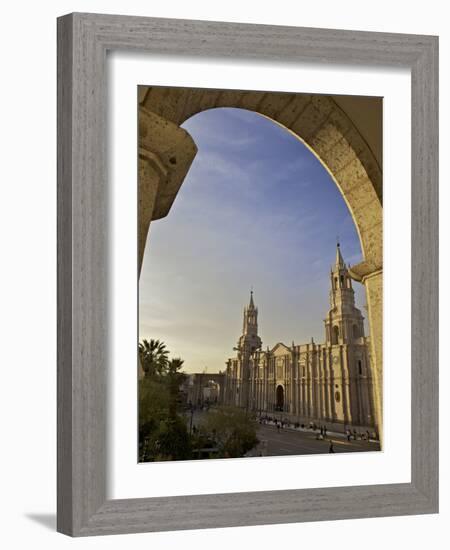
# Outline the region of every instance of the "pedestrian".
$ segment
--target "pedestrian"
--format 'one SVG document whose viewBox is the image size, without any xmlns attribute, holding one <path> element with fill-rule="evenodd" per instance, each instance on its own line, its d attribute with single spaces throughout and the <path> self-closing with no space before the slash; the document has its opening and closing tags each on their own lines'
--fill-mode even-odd
<svg viewBox="0 0 450 550">
<path fill-rule="evenodd" d="M 276 423 L 277 427 L 277 431 L 280 432 L 280 425 L 277 421 L 277 425 Z"/>
<path fill-rule="evenodd" d="M 325 425 L 323 428 L 323 436 L 326 437 L 327 433 L 327 429 Z"/>
<path fill-rule="evenodd" d="M 331 453 L 335 453 L 333 445 L 333 443 L 330 439 L 329 451 L 327 452 Z"/>
</svg>

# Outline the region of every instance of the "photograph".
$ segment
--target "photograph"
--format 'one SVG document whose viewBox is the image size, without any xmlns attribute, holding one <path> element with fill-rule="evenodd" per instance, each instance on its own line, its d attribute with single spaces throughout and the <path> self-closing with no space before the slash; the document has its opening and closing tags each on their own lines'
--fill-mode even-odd
<svg viewBox="0 0 450 550">
<path fill-rule="evenodd" d="M 363 8 L 361 2 L 206 2 L 78 1 L 43 2 L 8 2 L 3 7 L 2 162 L 2 332 L 3 369 L 2 536 L 4 549 L 86 550 L 119 549 L 183 550 L 278 549 L 283 545 L 388 550 L 397 539 L 409 550 L 440 549 L 447 538 L 450 515 L 449 460 L 450 444 L 445 432 L 450 403 L 445 397 L 450 369 L 438 365 L 449 323 L 450 291 L 438 278 L 449 269 L 450 189 L 450 166 L 438 153 L 449 150 L 450 32 L 447 3 L 400 3 L 384 0 Z"/>
<path fill-rule="evenodd" d="M 382 152 L 382 98 L 138 86 L 139 156 L 139 341 L 138 346 L 139 462 L 380 451 L 381 429 L 380 377 L 381 365 L 376 362 L 366 290 L 357 266 L 363 261 L 360 232 L 349 195 L 358 195 L 358 166 L 347 161 L 343 146 L 342 167 L 355 182 L 349 193 L 344 193 L 334 175 L 323 163 L 320 152 L 340 140 L 344 147 L 357 123 L 370 130 L 372 146 Z M 367 196 L 364 217 L 380 223 Z M 381 225 L 373 243 L 382 254 Z"/>
</svg>

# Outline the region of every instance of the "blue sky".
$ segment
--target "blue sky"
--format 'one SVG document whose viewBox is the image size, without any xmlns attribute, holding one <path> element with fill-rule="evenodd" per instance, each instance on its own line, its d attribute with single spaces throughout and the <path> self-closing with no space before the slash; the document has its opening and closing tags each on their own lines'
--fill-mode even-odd
<svg viewBox="0 0 450 550">
<path fill-rule="evenodd" d="M 151 224 L 140 282 L 140 338 L 157 338 L 165 341 L 173 357 L 183 357 L 187 372 L 201 372 L 206 367 L 210 373 L 223 369 L 242 330 L 242 312 L 249 299 L 250 287 L 254 289 L 254 300 L 259 309 L 259 331 L 264 347 L 281 341 L 287 344 L 308 342 L 313 336 L 316 342 L 324 342 L 324 318 L 329 306 L 329 271 L 335 257 L 337 235 L 345 261 L 354 264 L 362 260 L 360 244 L 352 218 L 338 189 L 322 165 L 300 140 L 267 118 L 245 110 L 223 108 L 202 112 L 183 124 L 198 146 L 198 152 L 168 216 Z M 363 287 L 355 282 L 357 304 L 365 317 Z"/>
</svg>

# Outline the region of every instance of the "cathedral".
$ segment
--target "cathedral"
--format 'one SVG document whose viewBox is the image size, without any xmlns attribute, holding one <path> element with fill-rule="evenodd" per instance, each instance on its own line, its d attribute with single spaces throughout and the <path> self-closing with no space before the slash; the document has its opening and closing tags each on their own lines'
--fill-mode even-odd
<svg viewBox="0 0 450 550">
<path fill-rule="evenodd" d="M 295 422 L 339 425 L 343 428 L 360 428 L 378 430 L 375 424 L 369 340 L 364 333 L 364 318 L 355 303 L 352 281 L 338 243 L 335 263 L 330 272 L 330 308 L 325 319 L 325 342 L 320 344 L 313 342 L 298 345 L 292 342 L 291 347 L 280 342 L 272 348 L 262 349 L 262 341 L 258 333 L 258 311 L 251 291 L 249 305 L 244 308 L 243 331 L 235 348 L 236 356 L 227 360 L 224 376 L 224 386 L 221 399 L 224 404 L 238 406 L 263 415 L 282 416 Z"/>
</svg>

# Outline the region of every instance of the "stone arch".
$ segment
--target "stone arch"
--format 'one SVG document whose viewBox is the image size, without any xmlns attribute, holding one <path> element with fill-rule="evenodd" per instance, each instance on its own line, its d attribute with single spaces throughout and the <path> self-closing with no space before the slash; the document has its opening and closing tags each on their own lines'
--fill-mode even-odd
<svg viewBox="0 0 450 550">
<path fill-rule="evenodd" d="M 339 342 L 339 327 L 336 325 L 335 324 L 332 328 L 332 344 L 338 344 Z"/>
<path fill-rule="evenodd" d="M 368 145 L 349 118 L 330 96 L 266 92 L 202 90 L 194 89 L 151 87 L 140 87 L 141 112 L 148 111 L 175 125 L 179 126 L 193 115 L 212 108 L 229 107 L 240 108 L 256 112 L 271 119 L 284 127 L 304 142 L 319 159 L 328 171 L 340 190 L 354 219 L 359 236 L 365 262 L 373 268 L 382 268 L 382 182 L 380 167 Z"/>
<path fill-rule="evenodd" d="M 333 97 L 324 95 L 250 91 L 177 88 L 139 86 L 139 125 L 140 199 L 144 191 L 148 199 L 140 209 L 139 262 L 140 267 L 150 220 L 166 216 L 196 153 L 195 143 L 180 125 L 193 115 L 212 108 L 231 107 L 253 111 L 269 118 L 299 138 L 322 163 L 340 190 L 352 216 L 359 235 L 364 261 L 350 269 L 350 276 L 365 285 L 371 336 L 370 342 L 374 368 L 374 398 L 377 426 L 381 436 L 382 335 L 382 175 L 380 166 L 371 149 L 348 115 L 340 107 Z M 163 131 L 164 139 L 159 138 Z"/>
<path fill-rule="evenodd" d="M 197 405 L 203 404 L 206 398 L 204 390 L 211 382 L 218 386 L 217 400 L 214 396 L 213 402 L 221 403 L 223 399 L 224 395 L 223 395 L 225 383 L 224 374 L 222 373 L 196 373 L 191 376 L 190 390 L 188 393 L 188 399 L 192 404 Z"/>
</svg>

